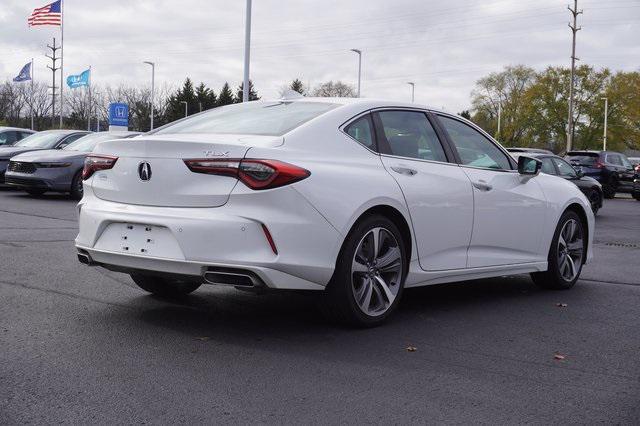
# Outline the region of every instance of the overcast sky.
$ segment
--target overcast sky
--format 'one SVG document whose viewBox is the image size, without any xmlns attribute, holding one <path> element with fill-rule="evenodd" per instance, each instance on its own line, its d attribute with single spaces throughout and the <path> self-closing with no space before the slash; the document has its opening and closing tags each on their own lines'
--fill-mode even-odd
<svg viewBox="0 0 640 426">
<path fill-rule="evenodd" d="M 253 0 L 251 77 L 260 95 L 267 98 L 277 96 L 279 88 L 296 77 L 313 86 L 325 80 L 342 80 L 355 85 L 357 78 L 357 56 L 349 49 L 358 48 L 363 51 L 362 96 L 410 101 L 409 80 L 416 83 L 416 101 L 457 112 L 469 106 L 470 93 L 477 79 L 508 64 L 525 64 L 540 70 L 549 65 L 568 65 L 571 45 L 567 0 Z M 149 85 L 150 72 L 143 60 L 156 61 L 156 82 L 178 86 L 189 75 L 196 83 L 202 81 L 217 91 L 226 80 L 235 87 L 242 80 L 245 0 L 239 0 L 134 0 L 65 0 L 65 74 L 78 73 L 92 65 L 94 83 L 103 84 Z M 585 11 L 580 15 L 577 54 L 582 63 L 619 70 L 640 70 L 640 0 L 579 0 L 579 8 Z M 50 81 L 51 75 L 47 67 L 46 44 L 61 36 L 58 27 L 28 27 L 27 18 L 33 9 L 44 5 L 49 0 L 2 0 L 0 11 L 0 81 L 14 77 L 25 63 L 35 57 L 35 79 Z"/>
</svg>

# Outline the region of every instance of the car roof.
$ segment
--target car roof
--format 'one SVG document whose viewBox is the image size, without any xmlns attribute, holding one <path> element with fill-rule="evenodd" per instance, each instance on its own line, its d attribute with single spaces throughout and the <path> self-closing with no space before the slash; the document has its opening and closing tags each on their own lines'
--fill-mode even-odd
<svg viewBox="0 0 640 426">
<path fill-rule="evenodd" d="M 253 101 L 251 102 L 262 102 L 266 103 L 281 102 L 307 102 L 330 103 L 337 104 L 342 106 L 353 105 L 360 105 L 364 107 L 376 108 L 381 107 L 388 107 L 411 108 L 422 109 L 454 115 L 456 114 L 444 110 L 440 108 L 419 104 L 385 99 L 365 98 L 341 97 L 312 97 L 300 96 L 302 97 L 261 100 Z"/>
<path fill-rule="evenodd" d="M 36 133 L 37 131 L 29 129 L 23 128 L 14 127 L 6 126 L 0 126 L 0 131 L 16 131 L 27 132 Z"/>
<path fill-rule="evenodd" d="M 83 133 L 88 134 L 93 132 L 91 132 L 86 130 L 82 130 L 62 129 L 50 129 L 52 130 L 47 130 L 37 133 L 53 133 L 66 134 L 79 133 Z"/>
</svg>

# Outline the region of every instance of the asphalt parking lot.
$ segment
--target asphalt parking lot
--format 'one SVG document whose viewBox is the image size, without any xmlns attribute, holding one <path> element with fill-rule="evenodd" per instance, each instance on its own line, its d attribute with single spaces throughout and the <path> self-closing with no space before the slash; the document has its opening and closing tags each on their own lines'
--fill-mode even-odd
<svg viewBox="0 0 640 426">
<path fill-rule="evenodd" d="M 595 261 L 585 267 L 581 280 L 570 292 L 539 291 L 526 275 L 408 290 L 397 314 L 385 327 L 367 330 L 344 329 L 326 323 L 315 309 L 315 297 L 293 293 L 260 295 L 206 286 L 177 304 L 151 297 L 136 288 L 127 276 L 78 264 L 73 244 L 77 229 L 74 202 L 56 194 L 33 199 L 19 192 L 0 189 L 0 423 L 298 423 L 606 423 L 638 424 L 640 420 L 640 202 L 625 197 L 606 202 L 596 221 Z"/>
</svg>

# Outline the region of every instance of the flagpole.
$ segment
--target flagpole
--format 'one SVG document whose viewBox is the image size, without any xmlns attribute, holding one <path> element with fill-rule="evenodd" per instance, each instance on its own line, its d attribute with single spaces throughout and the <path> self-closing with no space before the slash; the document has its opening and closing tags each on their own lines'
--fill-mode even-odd
<svg viewBox="0 0 640 426">
<path fill-rule="evenodd" d="M 63 64 L 64 50 L 63 46 L 64 44 L 64 0 L 61 0 L 61 55 L 60 59 L 61 63 L 60 71 L 61 69 L 60 80 L 60 129 L 62 129 L 63 125 L 63 91 L 64 83 L 63 85 L 64 68 Z"/>
<path fill-rule="evenodd" d="M 31 130 L 34 130 L 34 110 L 33 106 L 34 102 L 34 60 L 32 57 L 31 66 Z"/>
</svg>

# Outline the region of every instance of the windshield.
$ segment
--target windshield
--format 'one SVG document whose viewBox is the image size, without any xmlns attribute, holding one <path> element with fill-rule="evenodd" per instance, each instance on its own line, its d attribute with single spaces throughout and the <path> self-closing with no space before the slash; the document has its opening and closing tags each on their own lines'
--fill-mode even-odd
<svg viewBox="0 0 640 426">
<path fill-rule="evenodd" d="M 125 135 L 120 135 L 107 132 L 102 133 L 92 134 L 80 138 L 76 141 L 70 144 L 63 148 L 65 150 L 85 152 L 91 152 L 99 142 L 128 137 Z"/>
<path fill-rule="evenodd" d="M 280 136 L 314 118 L 338 106 L 339 104 L 296 101 L 298 102 L 276 102 L 272 103 L 258 102 L 252 102 L 221 107 L 194 116 L 166 126 L 158 130 L 155 134 L 182 133 L 202 133 L 259 135 Z"/>
<path fill-rule="evenodd" d="M 43 148 L 45 149 L 54 148 L 55 146 L 66 134 L 61 133 L 57 132 L 40 132 L 27 137 L 18 142 L 14 146 L 34 148 Z"/>
</svg>

